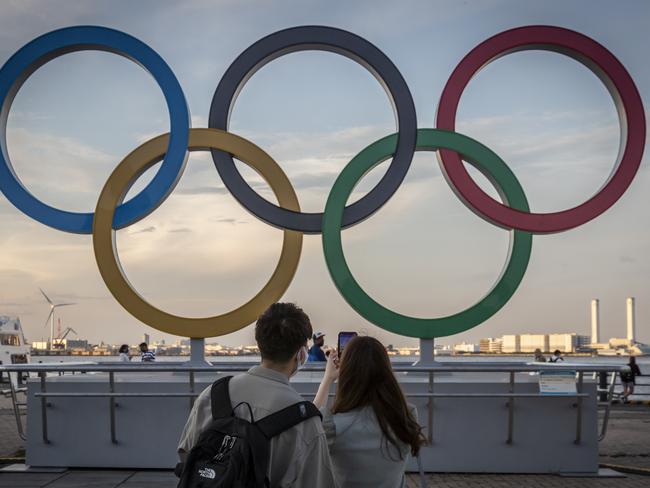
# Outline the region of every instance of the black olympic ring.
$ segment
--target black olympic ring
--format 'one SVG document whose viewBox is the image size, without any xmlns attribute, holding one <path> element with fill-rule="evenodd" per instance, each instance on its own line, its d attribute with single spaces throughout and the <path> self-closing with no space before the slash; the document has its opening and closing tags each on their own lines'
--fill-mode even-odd
<svg viewBox="0 0 650 488">
<path fill-rule="evenodd" d="M 239 92 L 256 71 L 275 59 L 289 53 L 308 50 L 321 50 L 343 55 L 368 69 L 384 88 L 393 105 L 397 124 L 398 142 L 391 164 L 377 185 L 363 197 L 345 208 L 342 223 L 343 228 L 351 226 L 365 219 L 381 208 L 399 188 L 409 169 L 414 154 L 417 135 L 417 124 L 415 107 L 409 88 L 398 69 L 384 53 L 368 41 L 352 33 L 336 28 L 320 26 L 302 26 L 276 32 L 257 41 L 239 55 L 224 74 L 214 94 L 209 113 L 209 127 L 227 131 L 232 108 Z M 233 196 L 250 212 L 262 220 L 276 227 L 315 234 L 322 231 L 323 213 L 295 212 L 278 206 L 263 198 L 251 188 L 238 171 L 231 155 L 212 148 L 211 153 L 217 170 L 225 185 Z"/>
</svg>

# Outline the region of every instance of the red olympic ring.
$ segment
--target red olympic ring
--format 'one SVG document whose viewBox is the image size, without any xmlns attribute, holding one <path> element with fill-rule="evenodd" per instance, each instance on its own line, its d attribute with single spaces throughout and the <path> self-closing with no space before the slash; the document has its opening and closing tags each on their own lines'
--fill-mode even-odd
<svg viewBox="0 0 650 488">
<path fill-rule="evenodd" d="M 446 179 L 459 198 L 471 209 L 492 223 L 504 228 L 521 230 L 538 234 L 559 232 L 571 229 L 590 221 L 604 212 L 620 198 L 630 185 L 639 167 L 643 154 L 646 135 L 646 124 L 642 102 L 635 84 L 622 64 L 604 47 L 595 41 L 581 34 L 564 28 L 545 26 L 527 26 L 506 31 L 487 39 L 468 53 L 454 70 L 443 91 L 439 104 L 436 119 L 437 128 L 455 132 L 455 120 L 460 97 L 472 77 L 483 67 L 502 56 L 518 51 L 542 49 L 562 53 L 580 62 L 593 72 L 604 83 L 614 100 L 619 116 L 621 131 L 621 147 L 616 165 L 610 177 L 597 193 L 585 202 L 571 209 L 550 213 L 528 213 L 513 209 L 490 197 L 473 181 L 457 153 L 443 148 L 439 152 L 439 160 Z"/>
</svg>

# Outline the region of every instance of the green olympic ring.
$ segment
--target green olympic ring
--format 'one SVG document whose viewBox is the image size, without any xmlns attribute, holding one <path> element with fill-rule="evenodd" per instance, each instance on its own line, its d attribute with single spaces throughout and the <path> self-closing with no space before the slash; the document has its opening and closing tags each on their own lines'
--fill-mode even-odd
<svg viewBox="0 0 650 488">
<path fill-rule="evenodd" d="M 393 155 L 397 144 L 397 133 L 376 141 L 367 147 L 351 160 L 338 177 L 329 194 L 323 218 L 322 239 L 326 263 L 330 274 L 338 290 L 352 308 L 370 322 L 388 331 L 407 336 L 423 338 L 444 337 L 468 330 L 485 321 L 501 309 L 512 296 L 522 280 L 528 265 L 532 246 L 532 233 L 517 230 L 511 231 L 509 257 L 499 279 L 490 291 L 478 303 L 456 314 L 438 318 L 419 318 L 402 315 L 386 308 L 371 298 L 355 280 L 346 262 L 341 241 L 342 216 L 347 201 L 358 182 L 367 172 Z M 418 150 L 436 151 L 440 148 L 455 151 L 482 173 L 495 187 L 504 203 L 517 210 L 528 213 L 529 207 L 523 190 L 515 176 L 504 162 L 490 149 L 476 141 L 459 133 L 436 129 L 418 129 L 416 146 Z"/>
</svg>

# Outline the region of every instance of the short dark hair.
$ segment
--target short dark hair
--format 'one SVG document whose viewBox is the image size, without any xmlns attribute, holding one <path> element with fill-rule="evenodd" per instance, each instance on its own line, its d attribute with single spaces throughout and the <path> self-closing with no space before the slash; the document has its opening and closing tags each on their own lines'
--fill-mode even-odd
<svg viewBox="0 0 650 488">
<path fill-rule="evenodd" d="M 139 344 L 139 348 L 141 349 L 144 348 L 148 349 L 148 344 L 145 342 L 143 342 Z"/>
<path fill-rule="evenodd" d="M 309 317 L 301 308 L 292 303 L 275 303 L 268 308 L 258 319 L 256 323 L 255 336 L 262 358 L 277 362 L 286 362 L 305 344 L 312 334 L 312 328 Z"/>
</svg>

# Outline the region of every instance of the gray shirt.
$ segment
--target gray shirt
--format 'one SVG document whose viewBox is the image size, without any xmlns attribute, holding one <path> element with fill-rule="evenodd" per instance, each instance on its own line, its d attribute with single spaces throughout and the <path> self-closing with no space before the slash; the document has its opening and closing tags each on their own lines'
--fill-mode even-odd
<svg viewBox="0 0 650 488">
<path fill-rule="evenodd" d="M 286 487 L 331 488 L 337 486 L 333 473 L 325 435 L 320 419 L 316 417 L 302 422 L 272 439 L 270 445 L 269 479 L 272 487 Z M 229 385 L 229 394 L 233 406 L 246 401 L 251 407 L 254 418 L 259 419 L 303 400 L 293 387 L 289 384 L 289 379 L 281 373 L 257 365 L 245 373 L 232 378 Z M 181 436 L 178 447 L 179 453 L 188 453 L 196 443 L 200 434 L 211 422 L 210 386 L 201 393 L 194 405 Z M 235 411 L 238 417 L 250 420 L 247 406 L 242 405 Z"/>
<path fill-rule="evenodd" d="M 343 413 L 332 414 L 327 407 L 321 410 L 323 417 L 323 426 L 326 433 L 335 474 L 340 486 L 347 488 L 397 488 L 405 486 L 405 467 L 410 455 L 410 446 L 400 443 L 399 448 L 390 443 L 386 444 L 385 438 L 378 423 L 372 407 L 367 407 Z M 414 406 L 409 405 L 412 414 L 417 422 L 417 411 Z"/>
</svg>

